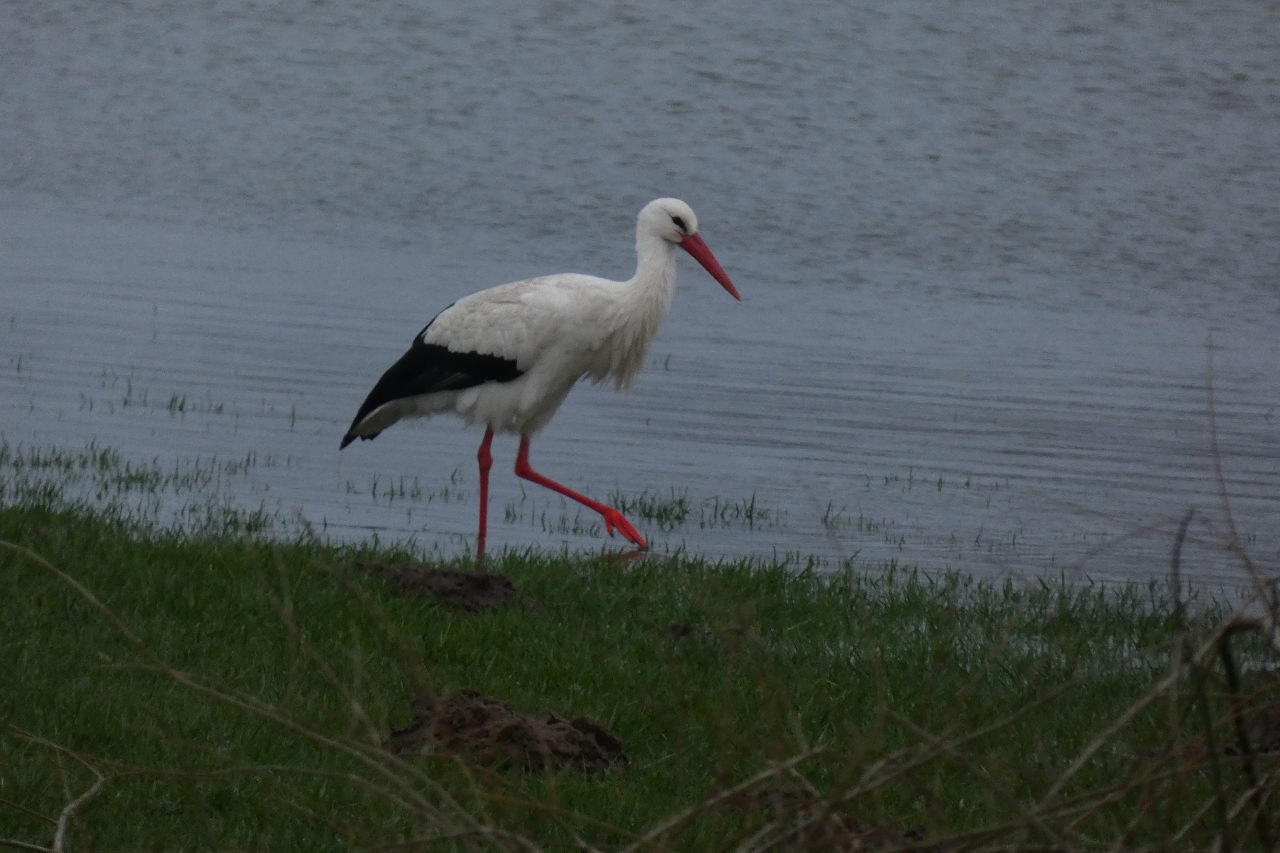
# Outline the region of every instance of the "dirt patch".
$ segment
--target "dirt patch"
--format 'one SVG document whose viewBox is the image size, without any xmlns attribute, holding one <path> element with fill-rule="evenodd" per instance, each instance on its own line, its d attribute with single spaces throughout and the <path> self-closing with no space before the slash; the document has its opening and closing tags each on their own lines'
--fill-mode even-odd
<svg viewBox="0 0 1280 853">
<path fill-rule="evenodd" d="M 384 581 L 400 592 L 427 596 L 442 604 L 469 612 L 477 612 L 513 603 L 537 606 L 535 601 L 519 594 L 510 580 L 505 575 L 483 571 L 473 572 L 414 563 L 385 563 L 359 558 L 354 565 L 357 571 Z"/>
<path fill-rule="evenodd" d="M 686 639 L 700 641 L 711 640 L 721 636 L 745 637 L 747 632 L 744 628 L 735 626 L 717 632 L 703 624 L 687 621 L 674 621 L 658 631 L 659 637 L 668 643 L 677 643 Z"/>
<path fill-rule="evenodd" d="M 482 763 L 503 768 L 590 772 L 601 772 L 629 765 L 629 759 L 620 740 L 590 716 L 569 720 L 549 710 L 530 715 L 518 712 L 507 703 L 471 689 L 463 689 L 438 697 L 420 697 L 413 702 L 413 720 L 406 726 L 392 732 L 384 747 L 395 754 L 422 753 L 438 749 L 465 754 Z"/>
<path fill-rule="evenodd" d="M 919 851 L 939 851 L 939 846 L 927 844 L 922 830 L 862 824 L 854 818 L 830 807 L 809 789 L 797 786 L 775 786 L 737 794 L 728 800 L 729 806 L 748 814 L 765 813 L 772 817 L 773 842 L 781 848 L 828 853 L 858 853 L 904 849 Z"/>
<path fill-rule="evenodd" d="M 706 627 L 697 623 L 686 621 L 675 621 L 660 630 L 659 635 L 665 641 L 674 643 L 687 639 L 705 640 L 712 637 L 711 631 Z"/>
</svg>

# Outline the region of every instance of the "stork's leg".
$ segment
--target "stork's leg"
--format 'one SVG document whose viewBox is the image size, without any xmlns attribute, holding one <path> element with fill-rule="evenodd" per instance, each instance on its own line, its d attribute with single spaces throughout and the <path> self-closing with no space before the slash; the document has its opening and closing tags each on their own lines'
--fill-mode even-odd
<svg viewBox="0 0 1280 853">
<path fill-rule="evenodd" d="M 479 523 L 476 556 L 476 567 L 483 565 L 487 530 L 487 516 L 489 473 L 492 463 L 490 447 L 493 436 L 493 430 L 490 425 L 487 429 L 477 454 L 480 477 L 480 496 Z"/>
<path fill-rule="evenodd" d="M 641 549 L 648 549 L 647 543 L 617 509 L 604 505 L 547 478 L 532 469 L 528 460 L 530 436 L 522 435 L 515 467 L 517 476 L 553 490 L 601 514 L 604 520 L 607 532 L 612 536 L 616 528 L 624 537 Z"/>
</svg>

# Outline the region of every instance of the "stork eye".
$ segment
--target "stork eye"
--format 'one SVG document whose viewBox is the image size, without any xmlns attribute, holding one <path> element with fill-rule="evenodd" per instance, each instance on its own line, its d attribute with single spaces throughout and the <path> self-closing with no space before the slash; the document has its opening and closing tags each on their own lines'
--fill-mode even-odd
<svg viewBox="0 0 1280 853">
<path fill-rule="evenodd" d="M 672 218 L 673 223 L 684 233 L 688 233 L 688 229 L 685 222 L 682 217 L 674 216 Z"/>
</svg>

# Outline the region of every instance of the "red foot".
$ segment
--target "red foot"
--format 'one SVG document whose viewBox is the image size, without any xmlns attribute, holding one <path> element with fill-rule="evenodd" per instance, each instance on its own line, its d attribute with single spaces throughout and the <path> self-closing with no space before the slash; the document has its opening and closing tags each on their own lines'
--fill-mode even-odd
<svg viewBox="0 0 1280 853">
<path fill-rule="evenodd" d="M 648 550 L 647 543 L 618 509 L 607 507 L 601 513 L 605 523 L 606 529 L 610 536 L 614 535 L 615 528 L 630 542 L 643 550 Z"/>
</svg>

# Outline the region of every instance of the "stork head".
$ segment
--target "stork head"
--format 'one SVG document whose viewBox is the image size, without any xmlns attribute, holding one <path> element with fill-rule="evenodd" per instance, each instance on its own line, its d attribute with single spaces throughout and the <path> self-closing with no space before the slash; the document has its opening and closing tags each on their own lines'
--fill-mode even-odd
<svg viewBox="0 0 1280 853">
<path fill-rule="evenodd" d="M 649 203 L 641 210 L 637 224 L 638 238 L 651 235 L 681 247 L 691 255 L 736 299 L 740 299 L 738 292 L 725 272 L 698 233 L 697 215 L 685 202 L 674 198 L 660 198 Z"/>
</svg>

